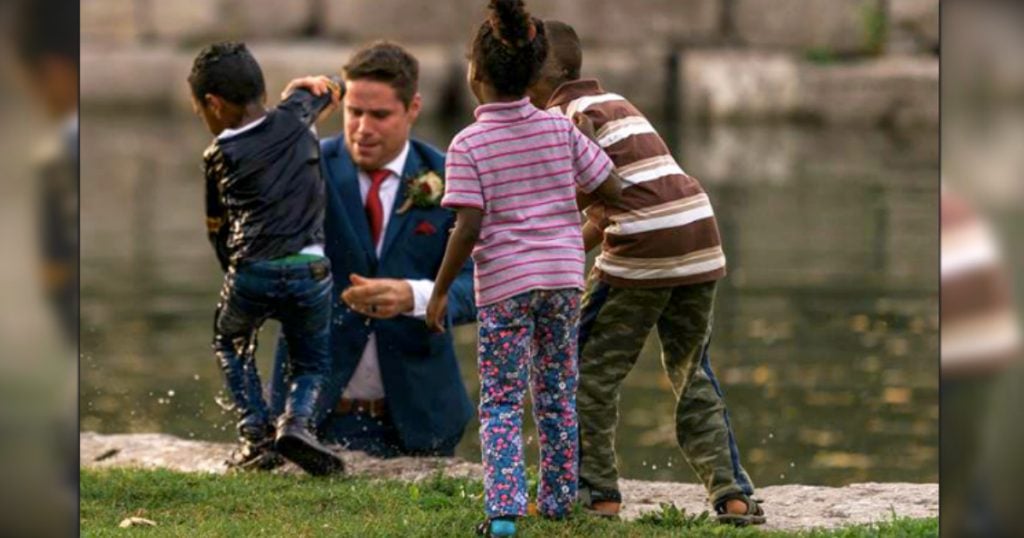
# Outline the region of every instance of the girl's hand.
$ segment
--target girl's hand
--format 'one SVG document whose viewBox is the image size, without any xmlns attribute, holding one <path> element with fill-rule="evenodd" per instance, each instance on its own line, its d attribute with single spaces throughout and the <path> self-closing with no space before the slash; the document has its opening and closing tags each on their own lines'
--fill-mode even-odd
<svg viewBox="0 0 1024 538">
<path fill-rule="evenodd" d="M 589 139 L 596 142 L 596 134 L 594 125 L 591 119 L 584 114 L 577 112 L 573 116 L 572 120 L 577 129 Z"/>
<path fill-rule="evenodd" d="M 441 333 L 445 332 L 445 324 L 448 302 L 447 294 L 439 295 L 434 294 L 428 303 L 425 320 L 429 329 L 434 332 Z"/>
</svg>

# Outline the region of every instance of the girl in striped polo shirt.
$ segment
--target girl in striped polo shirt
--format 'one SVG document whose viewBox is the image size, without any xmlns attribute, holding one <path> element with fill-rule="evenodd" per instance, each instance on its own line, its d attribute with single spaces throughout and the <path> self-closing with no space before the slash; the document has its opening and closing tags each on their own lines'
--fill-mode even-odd
<svg viewBox="0 0 1024 538">
<path fill-rule="evenodd" d="M 474 111 L 477 121 L 460 132 L 449 146 L 446 168 L 446 192 L 441 204 L 459 212 L 427 311 L 427 322 L 436 330 L 444 330 L 447 290 L 469 255 L 475 261 L 475 293 L 478 308 L 481 442 L 485 476 L 485 508 L 488 518 L 479 531 L 494 536 L 512 536 L 515 518 L 526 514 L 527 497 L 521 429 L 523 404 L 528 381 L 532 389 L 541 454 L 538 511 L 549 518 L 565 517 L 576 497 L 578 433 L 575 405 L 577 374 L 577 332 L 584 267 L 584 254 L 576 196 L 586 200 L 590 194 L 614 204 L 621 189 L 609 158 L 566 119 L 535 108 L 526 96 L 526 89 L 535 79 L 548 51 L 542 22 L 529 16 L 520 0 L 490 0 L 490 17 L 481 25 L 472 44 L 468 82 L 481 105 Z"/>
</svg>

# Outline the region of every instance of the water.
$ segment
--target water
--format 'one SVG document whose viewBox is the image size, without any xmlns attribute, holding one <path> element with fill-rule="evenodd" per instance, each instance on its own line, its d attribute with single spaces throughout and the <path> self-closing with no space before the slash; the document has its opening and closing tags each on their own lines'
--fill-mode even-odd
<svg viewBox="0 0 1024 538">
<path fill-rule="evenodd" d="M 856 481 L 937 481 L 937 234 L 938 158 L 936 131 L 896 135 L 879 131 L 841 131 L 792 126 L 687 128 L 660 124 L 688 172 L 702 179 L 716 207 L 731 273 L 721 285 L 712 350 L 713 363 L 724 388 L 745 465 L 757 484 L 803 483 L 836 485 Z M 85 114 L 82 125 L 82 248 L 81 429 L 105 432 L 167 432 L 188 438 L 232 440 L 233 420 L 214 403 L 222 382 L 209 348 L 213 309 L 220 284 L 220 272 L 205 237 L 199 155 L 210 139 L 197 119 L 158 115 L 100 116 Z M 624 477 L 692 482 L 694 478 L 675 445 L 672 417 L 673 399 L 652 338 L 624 387 L 618 446 Z M 460 365 L 472 395 L 476 395 L 474 329 L 465 326 L 456 331 Z M 419 128 L 418 135 L 443 146 L 454 127 L 430 123 Z M 476 421 L 470 423 L 458 452 L 466 458 L 479 459 Z M 263 331 L 259 362 L 267 373 L 277 327 L 272 323 Z M 536 436 L 529 425 L 530 461 L 536 461 Z"/>
</svg>

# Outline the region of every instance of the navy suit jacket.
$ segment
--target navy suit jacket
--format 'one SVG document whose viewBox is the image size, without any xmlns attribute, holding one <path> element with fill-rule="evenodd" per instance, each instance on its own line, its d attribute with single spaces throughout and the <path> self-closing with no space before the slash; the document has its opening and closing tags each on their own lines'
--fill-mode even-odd
<svg viewBox="0 0 1024 538">
<path fill-rule="evenodd" d="M 440 334 L 430 332 L 423 320 L 404 315 L 387 320 L 373 320 L 351 310 L 340 299 L 340 295 L 350 284 L 349 275 L 355 273 L 371 278 L 424 279 L 433 280 L 438 272 L 455 218 L 454 212 L 440 207 L 413 207 L 402 215 L 396 211 L 406 199 L 407 181 L 429 170 L 444 175 L 444 154 L 421 141 L 412 140 L 393 211 L 386 228 L 380 257 L 373 247 L 359 187 L 357 169 L 341 136 L 321 141 L 321 167 L 326 186 L 325 234 L 327 255 L 331 262 L 335 288 L 331 332 L 332 370 L 323 392 L 324 412 L 328 412 L 348 384 L 362 355 L 371 333 L 376 333 L 379 366 L 391 417 L 407 450 L 414 452 L 450 451 L 460 439 L 473 410 L 459 371 L 450 330 Z M 473 322 L 476 318 L 472 264 L 468 262 L 450 289 L 448 311 L 449 325 Z M 286 344 L 279 338 L 272 394 L 275 411 L 280 412 L 284 405 Z"/>
</svg>

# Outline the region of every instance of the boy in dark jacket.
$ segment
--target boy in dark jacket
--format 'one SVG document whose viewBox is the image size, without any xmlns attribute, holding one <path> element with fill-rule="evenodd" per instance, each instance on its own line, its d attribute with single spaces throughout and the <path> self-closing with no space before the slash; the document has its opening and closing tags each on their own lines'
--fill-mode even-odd
<svg viewBox="0 0 1024 538">
<path fill-rule="evenodd" d="M 271 468 L 279 463 L 278 453 L 316 476 L 343 471 L 341 458 L 319 443 L 310 427 L 328 369 L 332 281 L 329 261 L 323 256 L 324 185 L 319 166 L 319 145 L 312 126 L 339 98 L 343 88 L 336 80 L 331 92 L 319 97 L 300 89 L 272 110 L 265 109 L 265 86 L 261 68 L 243 43 L 226 42 L 212 45 L 199 52 L 189 77 L 194 107 L 216 138 L 204 154 L 207 230 L 220 262 L 226 273 L 215 318 L 213 347 L 235 406 L 242 416 L 237 426 L 243 446 L 231 463 L 242 469 Z M 278 319 L 292 351 L 287 402 L 283 414 L 273 426 L 254 360 L 257 331 L 267 318 Z"/>
</svg>

